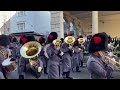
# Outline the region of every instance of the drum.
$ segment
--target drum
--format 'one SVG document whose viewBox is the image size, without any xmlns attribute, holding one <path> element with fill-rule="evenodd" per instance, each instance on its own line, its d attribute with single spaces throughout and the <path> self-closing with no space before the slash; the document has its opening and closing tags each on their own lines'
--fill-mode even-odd
<svg viewBox="0 0 120 90">
<path fill-rule="evenodd" d="M 10 73 L 15 71 L 17 69 L 16 62 L 14 61 L 9 61 L 12 59 L 10 58 L 7 59 L 2 62 L 3 69 L 4 69 L 6 73 Z"/>
</svg>

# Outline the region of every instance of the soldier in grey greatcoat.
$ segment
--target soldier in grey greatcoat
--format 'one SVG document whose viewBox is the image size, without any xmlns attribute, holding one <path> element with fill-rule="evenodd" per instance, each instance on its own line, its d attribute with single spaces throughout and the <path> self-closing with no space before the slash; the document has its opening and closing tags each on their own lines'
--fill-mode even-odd
<svg viewBox="0 0 120 90">
<path fill-rule="evenodd" d="M 79 65 L 81 56 L 80 55 L 81 50 L 78 45 L 79 45 L 77 39 L 74 43 L 73 48 L 73 54 L 72 59 L 73 63 L 73 67 L 76 68 L 77 73 L 78 72 L 82 72 L 80 70 L 80 66 Z"/>
<path fill-rule="evenodd" d="M 92 36 L 94 37 L 91 38 L 88 50 L 91 55 L 90 56 L 87 62 L 87 66 L 89 73 L 90 71 L 91 79 L 109 79 L 111 75 L 111 71 L 112 73 L 114 69 L 113 66 L 114 68 L 113 64 L 109 63 L 107 60 L 107 63 L 105 57 L 104 59 L 105 51 L 109 48 L 107 47 L 108 45 L 108 41 L 107 34 L 105 33 L 98 33 Z"/>
<path fill-rule="evenodd" d="M 10 52 L 9 48 L 10 42 L 9 37 L 5 35 L 0 35 L 0 71 L 2 72 L 5 79 L 8 79 L 8 75 L 9 76 L 5 71 L 4 66 L 3 68 L 2 62 L 10 56 Z M 9 74 L 10 74 L 10 73 L 9 72 Z M 14 78 L 14 77 L 13 76 L 13 78 Z"/>
<path fill-rule="evenodd" d="M 48 60 L 44 53 L 45 53 L 44 49 L 45 45 L 45 38 L 41 37 L 40 39 L 39 37 L 39 42 L 42 46 L 42 49 L 39 55 L 39 58 L 42 60 L 44 69 L 44 74 L 47 74 L 47 64 Z"/>
<path fill-rule="evenodd" d="M 49 45 L 46 50 L 47 54 L 49 58 L 48 63 L 48 79 L 59 79 L 60 78 L 59 75 L 59 68 L 61 58 L 60 60 L 60 53 L 62 53 L 58 50 L 60 50 L 60 47 L 56 48 L 54 44 L 53 45 L 53 40 L 57 39 L 58 36 L 56 32 L 51 32 L 48 37 L 48 43 Z"/>
<path fill-rule="evenodd" d="M 41 76 L 42 72 L 42 70 L 38 73 L 36 72 L 32 69 L 28 58 L 25 58 L 21 56 L 19 61 L 18 68 L 19 79 L 37 79 Z M 23 43 L 24 44 L 31 41 L 35 41 L 35 40 L 34 36 L 29 36 L 27 37 L 26 37 L 22 39 Z M 42 69 L 43 68 L 43 64 L 41 60 L 38 58 L 38 67 L 40 67 Z"/>
<path fill-rule="evenodd" d="M 68 47 L 70 46 L 66 43 L 63 43 L 61 46 L 61 50 L 64 54 L 63 55 L 62 61 L 63 59 L 62 63 L 63 67 L 63 78 L 70 79 L 72 79 L 72 77 L 70 77 L 70 74 L 72 66 L 72 52 L 71 54 L 72 50 L 72 49 Z M 69 35 L 68 33 L 67 37 Z"/>
<path fill-rule="evenodd" d="M 16 59 L 17 57 L 17 38 L 12 38 L 12 42 L 11 43 L 10 48 L 12 52 L 12 57 Z"/>
</svg>

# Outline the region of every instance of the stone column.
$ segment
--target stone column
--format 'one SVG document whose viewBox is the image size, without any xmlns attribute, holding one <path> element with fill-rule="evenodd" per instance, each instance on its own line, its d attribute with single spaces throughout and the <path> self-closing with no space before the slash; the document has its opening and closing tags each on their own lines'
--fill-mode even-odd
<svg viewBox="0 0 120 90">
<path fill-rule="evenodd" d="M 93 35 L 97 33 L 98 33 L 98 11 L 92 11 L 92 35 Z"/>
<path fill-rule="evenodd" d="M 70 22 L 67 22 L 67 34 L 70 33 Z"/>
<path fill-rule="evenodd" d="M 59 40 L 60 38 L 64 38 L 64 34 L 63 23 L 63 11 L 51 11 L 51 32 L 57 32 Z"/>
</svg>

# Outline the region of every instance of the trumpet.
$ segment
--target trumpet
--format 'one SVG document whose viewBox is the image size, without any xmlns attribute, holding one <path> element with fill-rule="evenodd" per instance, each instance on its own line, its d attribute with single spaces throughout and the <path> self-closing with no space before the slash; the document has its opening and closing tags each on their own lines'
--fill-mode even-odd
<svg viewBox="0 0 120 90">
<path fill-rule="evenodd" d="M 109 54 L 105 55 L 101 52 L 99 52 L 100 55 L 106 59 L 102 61 L 107 64 L 109 63 L 115 65 L 119 70 L 120 66 L 120 62 L 118 62 L 114 59 L 116 58 L 112 58 L 108 55 Z"/>
</svg>

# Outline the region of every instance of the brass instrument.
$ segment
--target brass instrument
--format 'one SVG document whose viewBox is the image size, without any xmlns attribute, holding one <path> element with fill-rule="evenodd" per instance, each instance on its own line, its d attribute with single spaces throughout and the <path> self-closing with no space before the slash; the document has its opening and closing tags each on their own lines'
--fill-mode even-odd
<svg viewBox="0 0 120 90">
<path fill-rule="evenodd" d="M 99 52 L 100 55 L 106 59 L 102 61 L 105 62 L 107 65 L 109 63 L 115 65 L 119 70 L 120 68 L 120 62 L 118 62 L 115 60 L 116 59 L 111 57 L 107 54 L 108 55 L 105 55 L 101 52 Z"/>
<path fill-rule="evenodd" d="M 38 54 L 39 54 L 41 50 L 41 46 L 40 43 L 39 43 L 35 41 L 30 41 L 32 42 L 29 42 L 25 44 L 21 47 L 20 52 L 21 56 L 25 57 L 23 58 L 28 58 L 29 60 L 30 66 L 32 70 L 38 73 L 38 64 L 39 66 Z"/>
<path fill-rule="evenodd" d="M 69 47 L 72 48 L 75 41 L 75 38 L 72 36 L 67 36 L 64 40 L 65 43 L 69 44 Z"/>
<path fill-rule="evenodd" d="M 53 43 L 56 47 L 60 47 L 61 43 L 62 43 L 61 40 L 57 39 L 56 38 L 53 42 Z"/>
<path fill-rule="evenodd" d="M 85 40 L 84 38 L 79 38 L 78 40 L 79 44 L 84 44 Z"/>
</svg>

